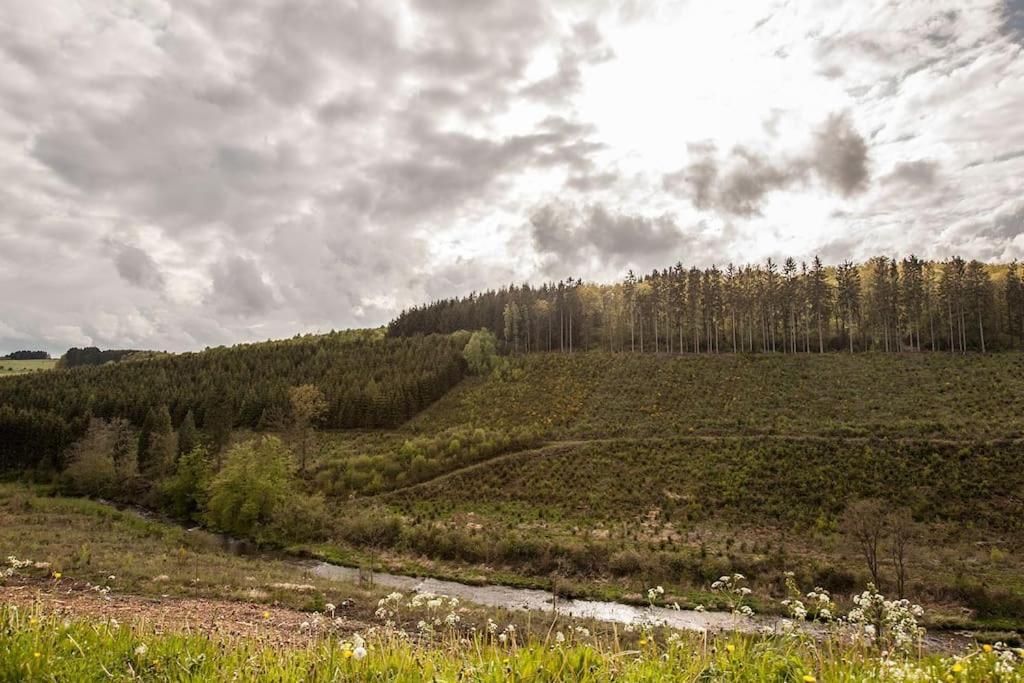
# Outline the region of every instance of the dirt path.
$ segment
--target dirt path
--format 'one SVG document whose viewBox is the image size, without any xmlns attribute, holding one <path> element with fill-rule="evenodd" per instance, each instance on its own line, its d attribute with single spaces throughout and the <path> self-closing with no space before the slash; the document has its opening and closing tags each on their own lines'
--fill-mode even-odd
<svg viewBox="0 0 1024 683">
<path fill-rule="evenodd" d="M 337 614 L 340 622 L 325 619 L 318 628 L 312 627 L 314 614 L 291 609 L 249 603 L 197 598 L 156 598 L 133 595 L 102 595 L 78 585 L 55 587 L 30 584 L 0 586 L 0 605 L 15 606 L 20 610 L 37 609 L 44 614 L 89 619 L 115 619 L 122 624 L 150 629 L 158 633 L 176 632 L 201 634 L 215 639 L 230 640 L 245 639 L 272 646 L 303 647 L 327 632 L 341 636 L 364 630 L 370 625 L 345 615 L 341 608 Z"/>
<path fill-rule="evenodd" d="M 451 479 L 463 474 L 512 460 L 533 456 L 539 456 L 562 449 L 601 444 L 692 442 L 712 443 L 726 441 L 756 440 L 862 444 L 874 441 L 884 441 L 908 444 L 913 443 L 947 446 L 967 445 L 989 441 L 1014 444 L 1024 442 L 1021 438 L 987 438 L 967 439 L 901 436 L 852 436 L 800 434 L 750 433 L 733 435 L 717 434 L 683 434 L 672 436 L 634 437 L 602 437 L 587 439 L 572 439 L 548 441 L 536 447 L 515 451 L 504 452 L 431 477 L 427 479 L 374 494 L 351 499 L 357 502 L 385 501 L 397 494 L 403 494 Z"/>
</svg>

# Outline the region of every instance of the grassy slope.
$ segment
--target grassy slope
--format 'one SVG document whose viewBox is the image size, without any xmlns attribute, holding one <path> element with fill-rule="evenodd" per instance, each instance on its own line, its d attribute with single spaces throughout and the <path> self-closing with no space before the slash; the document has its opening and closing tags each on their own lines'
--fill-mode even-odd
<svg viewBox="0 0 1024 683">
<path fill-rule="evenodd" d="M 0 360 L 0 377 L 38 372 L 54 369 L 58 361 L 57 359 L 39 359 L 37 360 Z"/>
<path fill-rule="evenodd" d="M 540 426 L 558 438 L 636 437 L 671 436 L 686 433 L 715 435 L 772 434 L 876 436 L 884 434 L 954 438 L 1024 437 L 1024 354 L 952 356 L 941 354 L 903 355 L 709 356 L 659 356 L 592 352 L 572 355 L 535 354 L 516 361 L 515 380 L 469 380 L 409 423 L 408 428 L 429 431 L 465 423 L 502 427 Z"/>
</svg>

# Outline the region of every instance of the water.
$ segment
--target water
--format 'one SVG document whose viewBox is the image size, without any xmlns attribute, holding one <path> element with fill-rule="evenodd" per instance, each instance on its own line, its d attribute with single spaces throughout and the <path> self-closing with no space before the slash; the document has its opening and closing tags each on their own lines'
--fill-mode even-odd
<svg viewBox="0 0 1024 683">
<path fill-rule="evenodd" d="M 663 623 L 674 629 L 693 631 L 736 631 L 750 633 L 780 628 L 781 620 L 763 617 L 749 618 L 721 612 L 702 612 L 694 610 L 677 610 L 661 607 L 640 607 L 607 601 L 558 599 L 549 591 L 492 585 L 477 586 L 429 578 L 424 579 L 384 573 L 373 573 L 373 582 L 378 585 L 409 593 L 429 593 L 445 595 L 486 607 L 556 613 L 567 617 L 625 624 Z M 360 569 L 321 562 L 312 567 L 313 574 L 323 578 L 355 582 L 360 579 Z"/>
</svg>

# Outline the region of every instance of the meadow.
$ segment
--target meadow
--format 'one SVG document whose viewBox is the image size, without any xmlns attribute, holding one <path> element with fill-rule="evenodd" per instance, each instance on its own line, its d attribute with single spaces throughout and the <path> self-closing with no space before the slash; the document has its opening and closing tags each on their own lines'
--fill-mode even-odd
<svg viewBox="0 0 1024 683">
<path fill-rule="evenodd" d="M 32 360 L 0 360 L 0 377 L 27 374 L 35 373 L 44 371 L 54 369 L 58 363 L 58 359 L 34 359 Z"/>
</svg>

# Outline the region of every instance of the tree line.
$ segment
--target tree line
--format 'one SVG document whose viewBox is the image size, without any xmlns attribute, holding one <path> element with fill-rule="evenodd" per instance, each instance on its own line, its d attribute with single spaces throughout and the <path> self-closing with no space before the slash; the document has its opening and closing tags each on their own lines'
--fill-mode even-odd
<svg viewBox="0 0 1024 683">
<path fill-rule="evenodd" d="M 0 360 L 46 360 L 50 359 L 50 354 L 44 351 L 20 350 L 12 352 L 0 357 Z"/>
<path fill-rule="evenodd" d="M 912 255 L 899 260 L 881 256 L 859 263 L 849 261 L 826 267 L 819 258 L 798 264 L 794 259 L 720 268 L 685 267 L 682 263 L 644 275 L 630 272 L 623 281 L 603 286 L 572 278 L 535 287 L 523 284 L 442 300 L 404 310 L 389 326 L 388 334 L 394 337 L 484 328 L 491 330 L 511 352 L 584 350 L 601 348 L 611 351 L 690 353 L 748 352 L 801 353 L 836 351 L 990 351 L 1024 346 L 1024 290 L 1017 261 L 1003 266 L 955 257 L 940 262 L 926 261 Z"/>
<path fill-rule="evenodd" d="M 322 405 L 316 405 L 315 426 L 327 428 L 395 427 L 440 397 L 463 378 L 467 367 L 462 352 L 469 335 L 428 336 L 405 339 L 379 338 L 379 334 L 334 333 L 326 335 L 210 349 L 202 352 L 161 356 L 140 362 L 103 364 L 9 378 L 0 383 L 0 468 L 57 463 L 70 442 L 83 435 L 93 419 L 122 419 L 136 428 L 146 426 L 157 412 L 177 426 L 188 418 L 220 444 L 226 443 L 232 429 L 240 427 L 257 429 L 276 428 L 287 420 L 293 410 L 292 389 L 303 384 L 315 387 L 322 396 Z"/>
<path fill-rule="evenodd" d="M 86 365 L 102 365 L 109 362 L 119 362 L 141 352 L 136 350 L 122 349 L 111 349 L 101 350 L 97 347 L 71 347 L 61 358 L 59 363 L 60 367 L 68 368 Z"/>
</svg>

